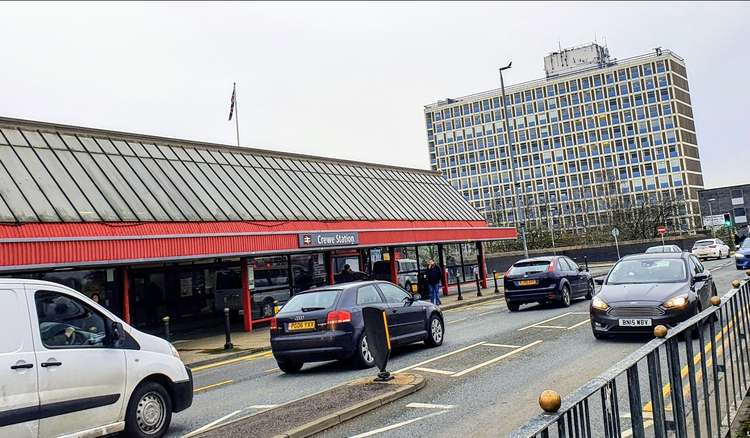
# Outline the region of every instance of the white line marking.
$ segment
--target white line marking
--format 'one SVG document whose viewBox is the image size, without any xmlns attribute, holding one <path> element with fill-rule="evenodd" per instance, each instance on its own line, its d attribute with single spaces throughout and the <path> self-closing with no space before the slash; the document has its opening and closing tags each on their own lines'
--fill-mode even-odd
<svg viewBox="0 0 750 438">
<path fill-rule="evenodd" d="M 567 327 L 566 326 L 562 326 L 544 325 L 535 325 L 537 326 L 533 326 L 533 328 L 539 328 L 558 329 L 567 329 Z"/>
<path fill-rule="evenodd" d="M 473 348 L 477 347 L 484 344 L 484 342 L 479 342 L 474 344 L 473 344 L 451 352 L 426 360 L 410 366 L 406 367 L 394 372 L 395 373 L 401 373 L 411 369 L 425 365 L 432 362 L 467 350 Z"/>
<path fill-rule="evenodd" d="M 360 434 L 349 437 L 350 438 L 363 438 L 367 437 L 398 428 L 409 424 L 449 412 L 446 410 L 441 410 L 443 411 L 434 412 L 430 414 L 388 426 Z"/>
<path fill-rule="evenodd" d="M 515 349 L 515 348 L 519 348 L 521 347 L 516 345 L 498 344 L 490 343 L 486 343 L 483 345 L 494 347 L 506 348 L 510 348 Z"/>
<path fill-rule="evenodd" d="M 216 425 L 241 412 L 242 411 L 238 410 L 216 420 L 201 427 L 183 436 L 182 438 L 189 438 L 207 430 Z"/>
<path fill-rule="evenodd" d="M 520 329 L 517 331 L 522 331 L 535 326 L 549 322 L 554 320 L 571 314 L 573 312 L 568 312 L 563 314 L 562 314 L 548 319 L 543 321 L 538 322 Z"/>
<path fill-rule="evenodd" d="M 577 315 L 589 315 L 589 312 L 570 312 L 570 314 Z"/>
<path fill-rule="evenodd" d="M 490 365 L 499 361 L 506 358 L 521 352 L 529 348 L 539 344 L 543 342 L 542 340 L 538 340 L 524 346 L 518 348 L 500 356 L 479 364 L 454 374 L 453 377 L 459 377 L 483 367 Z"/>
<path fill-rule="evenodd" d="M 276 404 L 270 404 L 268 405 L 253 405 L 248 407 L 247 409 L 270 409 L 280 406 Z"/>
<path fill-rule="evenodd" d="M 440 409 L 447 410 L 452 409 L 456 407 L 456 405 L 449 405 L 435 404 L 423 403 L 413 402 L 415 403 L 410 403 L 405 406 L 408 408 L 417 408 L 436 409 Z"/>
<path fill-rule="evenodd" d="M 420 367 L 414 368 L 415 371 L 420 371 L 433 373 L 447 375 L 453 375 L 455 371 L 450 371 L 434 369 L 430 368 Z"/>
<path fill-rule="evenodd" d="M 587 320 L 589 319 L 582 321 L 572 326 L 568 327 L 567 326 L 567 330 L 571 330 L 577 327 L 585 324 L 591 321 Z"/>
<path fill-rule="evenodd" d="M 448 321 L 445 323 L 448 324 L 454 323 L 462 321 L 469 319 L 469 317 L 465 317 L 467 318 L 462 318 L 454 320 Z"/>
</svg>

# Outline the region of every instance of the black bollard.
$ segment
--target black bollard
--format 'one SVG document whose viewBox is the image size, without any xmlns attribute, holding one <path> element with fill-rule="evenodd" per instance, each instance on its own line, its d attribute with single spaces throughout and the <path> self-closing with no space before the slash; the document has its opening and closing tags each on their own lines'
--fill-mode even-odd
<svg viewBox="0 0 750 438">
<path fill-rule="evenodd" d="M 499 294 L 498 281 L 497 277 L 497 273 L 494 269 L 493 271 L 494 287 L 495 285 L 494 292 L 495 294 Z"/>
<path fill-rule="evenodd" d="M 170 321 L 170 316 L 166 316 L 162 318 L 162 320 L 164 325 L 165 339 L 170 342 L 170 329 L 169 325 Z"/>
<path fill-rule="evenodd" d="M 225 341 L 224 350 L 228 350 L 233 348 L 233 345 L 231 341 L 230 316 L 230 308 L 224 308 L 225 324 Z"/>
<path fill-rule="evenodd" d="M 585 269 L 587 272 L 589 271 L 588 258 L 587 256 L 584 256 L 584 259 Z"/>
<path fill-rule="evenodd" d="M 481 297 L 483 296 L 481 290 L 480 279 L 478 274 L 475 274 L 475 279 L 477 291 L 477 297 Z"/>
<path fill-rule="evenodd" d="M 458 294 L 457 301 L 461 301 L 463 300 L 461 288 L 461 284 L 460 279 L 458 273 L 456 275 L 456 282 L 457 290 Z"/>
</svg>

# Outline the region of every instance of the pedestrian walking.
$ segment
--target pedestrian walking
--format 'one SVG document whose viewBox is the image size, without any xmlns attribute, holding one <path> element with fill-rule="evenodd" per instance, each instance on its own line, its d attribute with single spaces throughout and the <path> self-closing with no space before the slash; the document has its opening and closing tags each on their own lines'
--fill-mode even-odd
<svg viewBox="0 0 750 438">
<path fill-rule="evenodd" d="M 443 280 L 442 269 L 436 265 L 434 259 L 429 259 L 426 271 L 426 278 L 431 302 L 436 305 L 441 305 L 440 294 L 440 287 Z"/>
</svg>

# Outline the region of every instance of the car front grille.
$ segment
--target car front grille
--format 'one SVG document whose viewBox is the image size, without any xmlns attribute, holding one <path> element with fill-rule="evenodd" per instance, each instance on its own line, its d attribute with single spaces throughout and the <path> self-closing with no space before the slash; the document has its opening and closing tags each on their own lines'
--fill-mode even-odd
<svg viewBox="0 0 750 438">
<path fill-rule="evenodd" d="M 663 309 L 656 307 L 634 306 L 632 307 L 614 307 L 609 311 L 609 315 L 615 317 L 654 317 L 664 315 Z"/>
</svg>

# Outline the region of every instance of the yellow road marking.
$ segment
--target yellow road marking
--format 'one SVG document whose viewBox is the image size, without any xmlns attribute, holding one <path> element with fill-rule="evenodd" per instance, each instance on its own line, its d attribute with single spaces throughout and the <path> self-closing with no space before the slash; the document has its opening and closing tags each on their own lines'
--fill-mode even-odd
<svg viewBox="0 0 750 438">
<path fill-rule="evenodd" d="M 217 383 L 198 388 L 194 389 L 193 393 L 195 393 L 222 386 L 233 383 L 235 381 L 231 380 L 226 380 Z"/>
<path fill-rule="evenodd" d="M 219 362 L 208 364 L 203 366 L 199 366 L 191 369 L 192 372 L 195 373 L 206 370 L 223 366 L 241 362 L 246 361 L 251 361 L 260 358 L 266 358 L 272 356 L 272 352 L 268 351 L 264 352 L 261 352 Z"/>
</svg>

